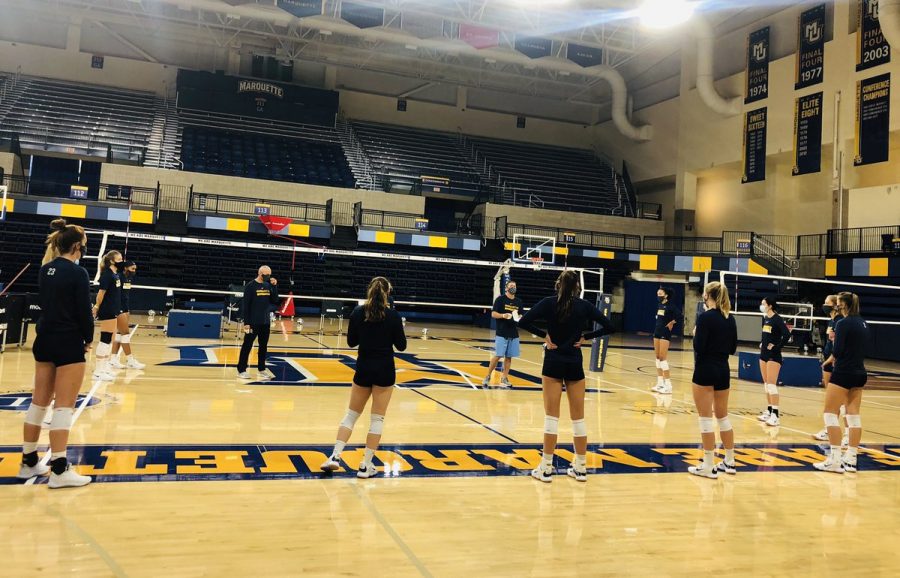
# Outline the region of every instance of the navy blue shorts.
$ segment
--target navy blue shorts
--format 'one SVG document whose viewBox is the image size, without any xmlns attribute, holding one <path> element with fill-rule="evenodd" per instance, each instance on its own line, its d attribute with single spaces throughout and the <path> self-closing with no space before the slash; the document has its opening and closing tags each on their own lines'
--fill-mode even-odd
<svg viewBox="0 0 900 578">
<path fill-rule="evenodd" d="M 781 364 L 783 364 L 782 352 L 778 349 L 769 350 L 764 348 L 760 350 L 760 360 L 766 362 L 772 361 Z"/>
<path fill-rule="evenodd" d="M 867 374 L 845 373 L 838 372 L 833 373 L 829 382 L 829 383 L 846 389 L 863 388 L 867 382 Z"/>
<path fill-rule="evenodd" d="M 656 339 L 660 339 L 668 341 L 671 341 L 672 333 L 666 326 L 661 329 L 657 329 L 654 331 L 653 338 Z"/>
<path fill-rule="evenodd" d="M 582 360 L 574 361 L 568 361 L 548 359 L 545 354 L 541 375 L 566 382 L 573 382 L 585 379 Z"/>
<path fill-rule="evenodd" d="M 80 333 L 38 333 L 33 344 L 32 351 L 35 361 L 43 363 L 52 363 L 57 367 L 80 363 L 85 363 L 85 343 Z"/>
<path fill-rule="evenodd" d="M 713 387 L 715 391 L 728 390 L 730 387 L 730 368 L 727 362 L 721 362 L 699 361 L 695 366 L 692 378 L 692 382 L 697 385 Z"/>
</svg>

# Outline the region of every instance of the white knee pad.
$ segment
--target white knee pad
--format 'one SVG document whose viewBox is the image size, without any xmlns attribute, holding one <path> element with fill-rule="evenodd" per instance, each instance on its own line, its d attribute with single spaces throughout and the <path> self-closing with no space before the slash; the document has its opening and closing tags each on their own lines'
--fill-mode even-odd
<svg viewBox="0 0 900 578">
<path fill-rule="evenodd" d="M 32 403 L 26 412 L 25 421 L 26 424 L 41 427 L 46 413 L 47 407 L 38 406 Z"/>
<path fill-rule="evenodd" d="M 574 437 L 587 437 L 587 431 L 584 419 L 579 420 L 575 420 L 572 422 L 573 434 Z"/>
<path fill-rule="evenodd" d="M 765 384 L 765 390 L 767 394 L 773 395 L 777 395 L 778 393 L 778 389 L 776 384 L 767 384 L 769 383 Z"/>
<path fill-rule="evenodd" d="M 131 335 L 129 334 L 124 334 L 126 335 L 122 335 L 119 339 L 116 340 L 118 341 L 122 344 L 130 344 L 131 339 Z"/>
<path fill-rule="evenodd" d="M 728 416 L 717 420 L 718 421 L 719 431 L 722 432 L 730 431 L 733 429 L 732 425 Z"/>
<path fill-rule="evenodd" d="M 823 418 L 824 416 L 824 423 L 826 427 L 840 427 L 839 419 L 837 414 L 831 413 L 824 413 Z"/>
<path fill-rule="evenodd" d="M 559 418 L 547 415 L 545 415 L 544 430 L 544 434 L 557 435 L 558 433 L 558 428 Z"/>
<path fill-rule="evenodd" d="M 702 433 L 714 433 L 715 429 L 715 422 L 714 418 L 710 417 L 699 417 L 698 420 L 700 431 Z"/>
<path fill-rule="evenodd" d="M 54 410 L 49 429 L 52 431 L 61 430 L 67 430 L 71 429 L 74 411 L 73 408 L 61 408 L 57 407 Z"/>
<path fill-rule="evenodd" d="M 664 371 L 669 371 L 670 368 L 667 360 L 662 360 L 659 367 Z"/>
<path fill-rule="evenodd" d="M 109 356 L 111 352 L 112 347 L 110 343 L 105 343 L 101 342 L 97 344 L 96 352 L 96 356 L 100 358 L 104 358 Z"/>
<path fill-rule="evenodd" d="M 859 414 L 853 415 L 848 414 L 845 416 L 849 428 L 861 428 L 861 417 Z"/>
<path fill-rule="evenodd" d="M 371 414 L 370 423 L 369 433 L 372 434 L 381 435 L 383 430 L 385 416 L 376 414 Z"/>
<path fill-rule="evenodd" d="M 340 426 L 352 430 L 356 422 L 360 415 L 359 413 L 352 410 L 348 409 L 344 417 L 340 423 Z"/>
<path fill-rule="evenodd" d="M 661 362 L 658 358 L 656 359 L 655 360 L 656 367 L 657 369 L 661 368 Z"/>
</svg>

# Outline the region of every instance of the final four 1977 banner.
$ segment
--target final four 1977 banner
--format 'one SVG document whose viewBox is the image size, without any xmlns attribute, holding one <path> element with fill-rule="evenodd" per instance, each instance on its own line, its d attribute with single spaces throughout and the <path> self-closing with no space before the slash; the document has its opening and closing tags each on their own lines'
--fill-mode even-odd
<svg viewBox="0 0 900 578">
<path fill-rule="evenodd" d="M 801 13 L 798 22 L 798 47 L 796 59 L 796 67 L 795 90 L 815 85 L 823 82 L 824 72 L 824 59 L 826 12 L 825 3 Z"/>
<path fill-rule="evenodd" d="M 823 111 L 823 91 L 813 94 L 798 98 L 795 102 L 794 129 L 794 164 L 792 172 L 795 176 L 819 172 L 821 168 L 821 162 Z"/>
<path fill-rule="evenodd" d="M 746 113 L 744 125 L 743 160 L 742 183 L 764 181 L 766 177 L 766 149 L 767 127 L 767 108 L 763 107 Z"/>
<path fill-rule="evenodd" d="M 890 55 L 891 47 L 885 38 L 880 26 L 879 13 L 879 0 L 858 0 L 857 35 L 857 61 L 856 70 L 861 71 L 890 62 Z"/>
<path fill-rule="evenodd" d="M 854 160 L 855 166 L 884 162 L 889 159 L 890 96 L 890 85 L 891 81 L 890 72 L 871 78 L 857 81 L 856 125 L 856 154 Z"/>
<path fill-rule="evenodd" d="M 764 28 L 750 33 L 748 40 L 747 55 L 747 72 L 745 104 L 767 99 L 768 95 L 769 67 L 769 27 Z"/>
</svg>

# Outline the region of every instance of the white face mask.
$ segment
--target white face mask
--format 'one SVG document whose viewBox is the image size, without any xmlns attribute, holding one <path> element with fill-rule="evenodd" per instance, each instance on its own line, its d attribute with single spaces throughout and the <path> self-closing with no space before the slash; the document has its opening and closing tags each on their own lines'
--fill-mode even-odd
<svg viewBox="0 0 900 578">
<path fill-rule="evenodd" d="M 768 307 L 765 305 L 761 304 L 759 307 L 760 311 L 765 314 L 766 313 L 768 312 Z"/>
</svg>

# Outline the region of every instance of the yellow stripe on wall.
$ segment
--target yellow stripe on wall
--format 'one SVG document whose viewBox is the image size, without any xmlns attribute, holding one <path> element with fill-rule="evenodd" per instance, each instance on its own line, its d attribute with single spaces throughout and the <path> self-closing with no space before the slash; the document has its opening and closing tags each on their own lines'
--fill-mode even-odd
<svg viewBox="0 0 900 578">
<path fill-rule="evenodd" d="M 692 270 L 694 272 L 704 272 L 712 270 L 712 257 L 695 256 L 693 257 Z"/>
<path fill-rule="evenodd" d="M 375 242 L 378 243 L 395 244 L 395 233 L 388 231 L 375 231 Z"/>
<path fill-rule="evenodd" d="M 13 212 L 14 210 L 15 200 L 11 198 L 7 198 L 5 203 L 6 211 L 9 212 Z"/>
<path fill-rule="evenodd" d="M 145 210 L 138 210 L 132 209 L 130 212 L 130 221 L 136 223 L 149 224 L 153 224 L 153 212 Z"/>
<path fill-rule="evenodd" d="M 615 253 L 611 251 L 598 251 L 598 258 L 603 259 L 615 259 Z"/>
<path fill-rule="evenodd" d="M 521 249 L 521 245 L 518 243 L 509 242 L 505 242 L 504 247 L 505 251 L 514 251 L 512 250 L 518 251 Z"/>
<path fill-rule="evenodd" d="M 825 260 L 825 276 L 837 276 L 837 259 L 832 258 Z"/>
<path fill-rule="evenodd" d="M 290 236 L 309 237 L 310 233 L 310 226 L 306 224 L 297 224 L 291 223 L 288 227 L 288 235 Z"/>
<path fill-rule="evenodd" d="M 751 258 L 748 262 L 748 273 L 761 274 L 765 275 L 768 274 L 768 270 L 755 262 Z"/>
<path fill-rule="evenodd" d="M 63 203 L 61 206 L 61 217 L 81 218 L 85 218 L 86 214 L 86 205 L 78 205 Z"/>
<path fill-rule="evenodd" d="M 869 262 L 869 276 L 876 277 L 888 277 L 888 272 L 889 262 L 888 258 L 871 258 Z"/>
<path fill-rule="evenodd" d="M 429 236 L 429 247 L 440 248 L 448 248 L 448 238 L 443 236 Z"/>
<path fill-rule="evenodd" d="M 570 253 L 568 247 L 565 247 L 557 246 L 553 248 L 556 255 L 561 255 L 566 256 Z"/>
<path fill-rule="evenodd" d="M 639 257 L 639 266 L 641 270 L 651 270 L 655 271 L 658 267 L 658 255 L 649 255 L 641 254 Z"/>
<path fill-rule="evenodd" d="M 226 224 L 226 230 L 233 231 L 247 232 L 249 229 L 249 221 L 245 219 L 240 219 L 228 218 Z"/>
</svg>

